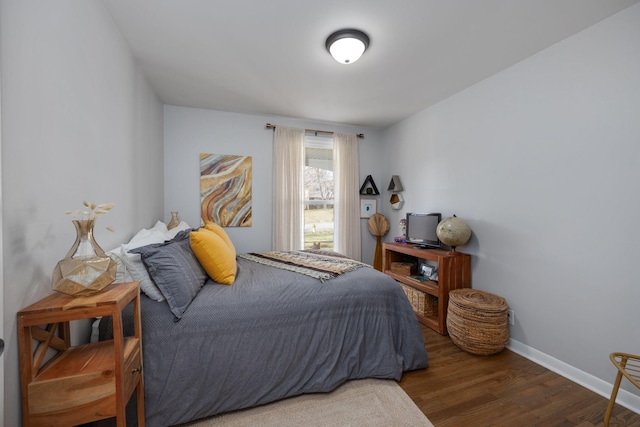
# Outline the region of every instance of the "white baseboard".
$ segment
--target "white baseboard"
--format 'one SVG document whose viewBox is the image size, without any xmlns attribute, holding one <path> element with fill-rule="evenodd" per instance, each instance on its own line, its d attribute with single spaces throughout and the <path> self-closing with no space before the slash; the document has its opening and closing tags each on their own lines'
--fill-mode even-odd
<svg viewBox="0 0 640 427">
<path fill-rule="evenodd" d="M 582 386 L 610 400 L 613 384 L 609 383 L 557 359 L 528 346 L 514 339 L 510 339 L 507 348 L 512 351 Z M 620 388 L 617 396 L 616 403 L 630 410 L 640 414 L 640 397 L 634 394 Z"/>
</svg>

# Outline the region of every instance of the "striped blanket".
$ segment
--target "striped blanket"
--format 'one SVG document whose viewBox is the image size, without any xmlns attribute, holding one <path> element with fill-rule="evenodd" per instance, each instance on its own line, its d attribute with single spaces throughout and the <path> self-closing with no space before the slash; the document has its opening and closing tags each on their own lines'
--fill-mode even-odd
<svg viewBox="0 0 640 427">
<path fill-rule="evenodd" d="M 361 267 L 371 267 L 370 265 L 348 258 L 334 252 L 310 251 L 267 251 L 269 252 L 237 254 L 237 256 L 254 262 L 302 274 L 316 278 L 323 282 L 330 279 L 347 272 L 355 270 Z"/>
</svg>

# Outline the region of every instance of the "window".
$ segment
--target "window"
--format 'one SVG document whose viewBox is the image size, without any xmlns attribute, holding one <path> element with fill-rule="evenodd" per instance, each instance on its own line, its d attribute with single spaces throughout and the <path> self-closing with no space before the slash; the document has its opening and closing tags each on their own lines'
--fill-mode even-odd
<svg viewBox="0 0 640 427">
<path fill-rule="evenodd" d="M 305 225 L 309 226 L 309 240 L 309 247 L 331 248 L 335 251 L 357 260 L 361 258 L 359 183 L 359 160 L 357 136 L 353 134 L 333 133 L 332 138 L 305 137 L 305 129 L 277 126 L 274 133 L 273 168 L 273 213 L 272 246 L 273 250 L 287 251 L 296 250 L 305 247 Z M 319 180 L 309 180 L 309 193 L 305 196 L 304 166 L 308 162 L 309 167 L 318 169 L 315 176 L 334 183 L 321 186 Z M 318 205 L 322 206 L 325 214 L 324 218 L 310 218 Z M 320 224 L 324 227 L 325 235 L 323 240 L 319 238 Z M 305 212 L 309 213 L 309 218 L 305 221 Z"/>
<path fill-rule="evenodd" d="M 304 249 L 311 249 L 334 250 L 334 194 L 333 151 L 333 141 L 332 137 L 305 136 L 304 196 Z"/>
</svg>

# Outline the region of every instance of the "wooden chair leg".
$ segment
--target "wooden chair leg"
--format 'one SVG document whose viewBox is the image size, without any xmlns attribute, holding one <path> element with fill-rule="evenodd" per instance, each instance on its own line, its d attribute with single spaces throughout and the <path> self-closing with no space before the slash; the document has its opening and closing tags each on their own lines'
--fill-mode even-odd
<svg viewBox="0 0 640 427">
<path fill-rule="evenodd" d="M 609 427 L 609 423 L 615 403 L 620 384 L 623 376 L 621 372 L 618 372 L 613 388 L 610 400 L 605 414 L 604 421 L 604 426 Z"/>
</svg>

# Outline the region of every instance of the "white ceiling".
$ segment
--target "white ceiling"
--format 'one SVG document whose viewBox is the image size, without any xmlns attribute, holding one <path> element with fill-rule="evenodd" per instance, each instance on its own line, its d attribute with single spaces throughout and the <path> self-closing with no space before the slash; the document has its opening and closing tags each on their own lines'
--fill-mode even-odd
<svg viewBox="0 0 640 427">
<path fill-rule="evenodd" d="M 639 0 L 208 0 L 102 0 L 163 103 L 251 114 L 274 115 L 328 122 L 384 128 L 436 103 L 469 86 L 635 3 Z M 369 48 L 358 62 L 348 65 L 336 63 L 325 49 L 325 40 L 332 32 L 345 28 L 364 30 L 372 39 Z"/>
</svg>

